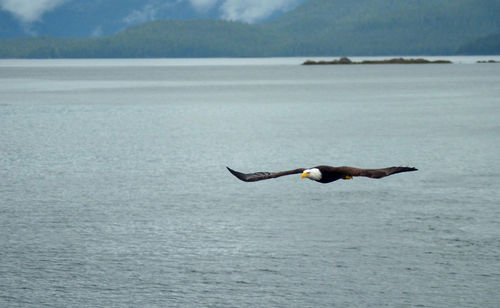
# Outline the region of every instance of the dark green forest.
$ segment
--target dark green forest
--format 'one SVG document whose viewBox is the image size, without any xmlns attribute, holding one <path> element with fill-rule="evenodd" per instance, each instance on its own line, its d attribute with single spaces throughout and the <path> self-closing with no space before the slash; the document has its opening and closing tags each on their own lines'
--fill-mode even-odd
<svg viewBox="0 0 500 308">
<path fill-rule="evenodd" d="M 500 54 L 500 33 L 498 34 L 491 35 L 484 37 L 480 38 L 463 45 L 458 49 L 457 53 L 464 55 L 496 55 Z"/>
<path fill-rule="evenodd" d="M 45 37 L 0 39 L 0 57 L 7 58 L 115 58 L 162 57 L 247 57 L 292 56 L 421 55 L 443 55 L 461 53 L 480 53 L 499 54 L 498 44 L 500 29 L 500 1 L 494 0 L 359 0 L 355 1 L 333 0 L 310 0 L 278 19 L 258 24 L 252 24 L 208 19 L 202 20 L 164 20 L 151 22 L 131 27 L 114 35 L 101 38 L 79 39 Z M 473 49 L 479 44 L 488 47 Z"/>
</svg>

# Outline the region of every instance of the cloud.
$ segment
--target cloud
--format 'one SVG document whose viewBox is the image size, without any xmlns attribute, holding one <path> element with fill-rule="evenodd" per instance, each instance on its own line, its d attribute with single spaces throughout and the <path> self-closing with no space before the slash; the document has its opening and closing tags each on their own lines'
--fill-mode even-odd
<svg viewBox="0 0 500 308">
<path fill-rule="evenodd" d="M 138 24 L 147 22 L 152 21 L 157 19 L 158 15 L 161 11 L 173 9 L 175 6 L 185 0 L 171 0 L 167 1 L 163 0 L 151 0 L 140 9 L 134 10 L 127 15 L 121 20 L 127 25 Z"/>
<path fill-rule="evenodd" d="M 225 0 L 221 7 L 222 15 L 223 19 L 243 21 L 246 22 L 251 23 L 270 16 L 275 12 L 286 11 L 295 5 L 298 1 L 294 0 Z"/>
<path fill-rule="evenodd" d="M 243 21 L 244 22 L 252 23 L 270 16 L 276 12 L 282 12 L 290 10 L 298 4 L 302 0 L 188 0 L 193 8 L 199 11 L 206 11 L 212 8 L 218 4 L 220 4 L 219 11 L 220 9 L 221 18 L 229 20 Z"/>
<path fill-rule="evenodd" d="M 154 4 L 149 3 L 151 4 L 146 4 L 142 9 L 138 10 L 134 10 L 127 16 L 123 19 L 123 22 L 127 24 L 135 24 L 147 22 L 156 19 L 156 16 L 158 11 L 158 7 Z"/>
<path fill-rule="evenodd" d="M 101 37 L 103 34 L 102 26 L 100 25 L 98 26 L 92 31 L 91 36 L 91 37 L 98 38 L 96 37 Z"/>
<path fill-rule="evenodd" d="M 48 12 L 70 0 L 0 0 L 0 6 L 2 9 L 11 13 L 23 22 L 26 23 L 31 23 L 40 20 L 44 13 Z"/>
</svg>

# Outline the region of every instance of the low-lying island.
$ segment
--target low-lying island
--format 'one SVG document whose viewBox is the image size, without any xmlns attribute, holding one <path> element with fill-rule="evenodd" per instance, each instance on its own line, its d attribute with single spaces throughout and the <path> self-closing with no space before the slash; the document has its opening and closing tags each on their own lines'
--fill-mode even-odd
<svg viewBox="0 0 500 308">
<path fill-rule="evenodd" d="M 348 57 L 343 57 L 339 59 L 335 59 L 331 61 L 318 61 L 308 60 L 303 63 L 303 65 L 336 65 L 359 64 L 449 64 L 453 62 L 446 60 L 437 60 L 433 61 L 421 58 L 413 59 L 395 58 L 391 59 L 377 60 L 364 60 L 360 62 L 351 61 Z"/>
</svg>

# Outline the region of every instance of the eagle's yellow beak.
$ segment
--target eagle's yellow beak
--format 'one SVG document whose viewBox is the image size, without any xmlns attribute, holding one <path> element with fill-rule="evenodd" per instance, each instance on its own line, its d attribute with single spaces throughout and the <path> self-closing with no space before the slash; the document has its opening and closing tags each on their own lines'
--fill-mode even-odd
<svg viewBox="0 0 500 308">
<path fill-rule="evenodd" d="M 301 178 L 306 178 L 310 176 L 310 173 L 303 172 L 301 176 Z"/>
</svg>

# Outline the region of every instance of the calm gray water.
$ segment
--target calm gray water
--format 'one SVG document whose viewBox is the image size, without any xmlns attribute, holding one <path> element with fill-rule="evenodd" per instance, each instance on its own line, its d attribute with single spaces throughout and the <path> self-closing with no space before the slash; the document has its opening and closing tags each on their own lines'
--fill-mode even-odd
<svg viewBox="0 0 500 308">
<path fill-rule="evenodd" d="M 0 61 L 0 307 L 337 307 L 359 306 L 434 307 L 498 307 L 500 299 L 500 64 L 397 65 L 303 67 L 298 59 L 216 60 L 116 60 Z M 346 165 L 371 168 L 398 165 L 416 166 L 419 172 L 400 174 L 379 180 L 360 178 L 323 185 L 294 176 L 254 183 L 240 182 L 225 170 L 226 165 L 240 171 L 275 171 L 321 164 Z"/>
</svg>

